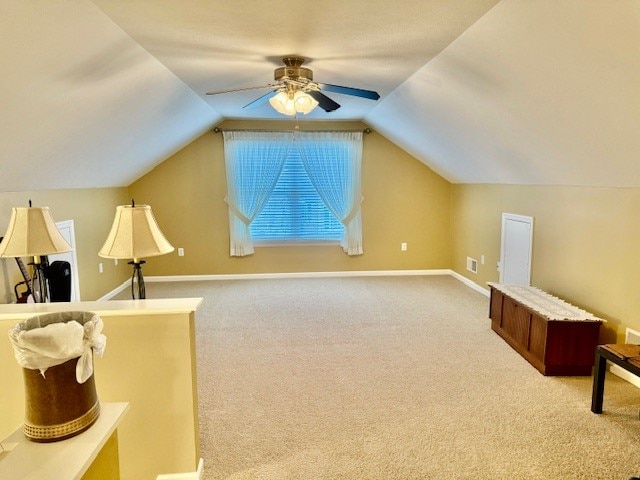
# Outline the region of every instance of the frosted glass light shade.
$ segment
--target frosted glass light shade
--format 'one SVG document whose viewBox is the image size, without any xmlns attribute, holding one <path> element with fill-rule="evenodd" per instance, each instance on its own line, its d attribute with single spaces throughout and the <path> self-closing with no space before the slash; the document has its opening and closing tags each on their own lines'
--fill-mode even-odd
<svg viewBox="0 0 640 480">
<path fill-rule="evenodd" d="M 307 114 L 313 110 L 317 105 L 318 107 L 318 102 L 312 97 L 306 93 L 301 91 L 297 91 L 294 95 L 294 102 L 296 111 L 305 114 Z"/>
<path fill-rule="evenodd" d="M 111 230 L 103 246 L 99 252 L 99 256 L 106 258 L 123 259 L 138 259 L 162 255 L 174 251 L 174 247 L 169 243 L 160 230 L 149 205 L 124 205 L 116 207 L 116 212 Z"/>
<path fill-rule="evenodd" d="M 14 207 L 12 213 L 8 227 L 3 240 L 0 244 L 0 257 L 34 257 L 58 253 L 69 252 L 72 248 L 61 235 L 56 226 L 48 207 Z"/>
<path fill-rule="evenodd" d="M 282 91 L 269 99 L 269 102 L 274 109 L 278 112 L 285 115 L 295 115 L 295 111 L 292 99 L 289 98 L 286 92 Z"/>
<path fill-rule="evenodd" d="M 297 113 L 309 114 L 318 104 L 316 100 L 308 94 L 298 89 L 292 96 L 289 92 L 281 91 L 269 99 L 269 102 L 274 109 L 280 113 L 290 116 L 293 116 Z"/>
</svg>

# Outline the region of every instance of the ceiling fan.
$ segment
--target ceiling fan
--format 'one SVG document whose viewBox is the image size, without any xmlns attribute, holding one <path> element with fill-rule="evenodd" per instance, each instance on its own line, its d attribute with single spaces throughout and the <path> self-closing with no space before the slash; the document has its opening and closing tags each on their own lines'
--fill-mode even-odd
<svg viewBox="0 0 640 480">
<path fill-rule="evenodd" d="M 312 69 L 301 66 L 306 59 L 296 56 L 288 56 L 281 59 L 285 66 L 276 68 L 274 72 L 275 83 L 259 86 L 207 92 L 206 95 L 214 95 L 254 89 L 271 88 L 271 91 L 259 97 L 243 107 L 247 109 L 256 108 L 268 102 L 280 113 L 293 116 L 297 113 L 308 113 L 318 106 L 328 113 L 341 108 L 339 104 L 327 96 L 323 92 L 339 93 L 378 101 L 380 95 L 374 91 L 323 83 L 314 82 Z"/>
</svg>

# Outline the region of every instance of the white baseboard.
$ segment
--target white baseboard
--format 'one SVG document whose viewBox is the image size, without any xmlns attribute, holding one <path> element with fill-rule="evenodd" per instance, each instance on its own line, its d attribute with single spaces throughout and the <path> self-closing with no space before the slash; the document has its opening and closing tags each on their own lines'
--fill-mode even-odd
<svg viewBox="0 0 640 480">
<path fill-rule="evenodd" d="M 490 297 L 490 291 L 491 290 L 484 288 L 466 277 L 450 269 L 450 275 L 463 283 L 474 290 L 486 296 L 486 297 Z"/>
<path fill-rule="evenodd" d="M 202 480 L 203 474 L 203 460 L 201 457 L 196 471 L 194 472 L 175 474 L 162 474 L 157 476 L 155 480 Z"/>
<path fill-rule="evenodd" d="M 234 280 L 267 279 L 303 278 L 361 277 L 386 276 L 418 276 L 449 275 L 460 281 L 477 292 L 489 297 L 490 291 L 484 288 L 460 274 L 450 269 L 429 269 L 425 270 L 390 270 L 356 271 L 314 272 L 298 272 L 247 274 L 225 274 L 191 275 L 153 276 L 144 276 L 145 283 L 166 282 Z M 131 280 L 127 280 L 122 284 L 97 300 L 104 301 L 109 300 L 130 286 Z"/>
<path fill-rule="evenodd" d="M 101 297 L 96 300 L 98 301 L 106 301 L 111 299 L 131 285 L 131 280 L 127 280 L 122 284 L 106 294 Z"/>
<path fill-rule="evenodd" d="M 616 365 L 610 365 L 610 372 L 616 375 L 637 387 L 640 388 L 640 378 L 628 372 L 622 368 Z"/>
<path fill-rule="evenodd" d="M 379 276 L 406 276 L 413 275 L 417 276 L 432 275 L 447 275 L 451 273 L 451 270 L 445 269 L 436 269 L 432 270 L 390 270 L 368 271 L 345 271 L 323 272 L 295 272 L 273 273 L 249 274 L 228 274 L 194 275 L 158 276 L 145 276 L 145 282 L 149 283 L 156 282 L 195 281 L 226 280 L 274 279 L 295 278 L 319 278 L 342 277 Z"/>
</svg>

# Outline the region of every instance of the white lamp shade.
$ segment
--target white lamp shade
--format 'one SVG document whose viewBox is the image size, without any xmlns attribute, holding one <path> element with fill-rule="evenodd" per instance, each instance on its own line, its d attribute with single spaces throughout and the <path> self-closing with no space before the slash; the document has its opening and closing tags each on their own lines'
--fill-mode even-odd
<svg viewBox="0 0 640 480">
<path fill-rule="evenodd" d="M 0 244 L 0 257 L 16 257 L 39 256 L 72 251 L 71 247 L 62 236 L 56 226 L 48 207 L 14 207 L 8 227 L 3 240 Z"/>
<path fill-rule="evenodd" d="M 159 228 L 149 205 L 124 205 L 117 207 L 113 224 L 110 232 L 102 248 L 99 252 L 100 256 L 105 258 L 126 259 L 138 259 L 162 255 L 172 252 L 174 248 L 163 235 Z"/>
</svg>

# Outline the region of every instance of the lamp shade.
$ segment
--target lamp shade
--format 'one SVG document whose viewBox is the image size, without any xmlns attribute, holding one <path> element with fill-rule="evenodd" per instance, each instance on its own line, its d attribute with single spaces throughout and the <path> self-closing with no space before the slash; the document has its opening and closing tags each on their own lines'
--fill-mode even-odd
<svg viewBox="0 0 640 480">
<path fill-rule="evenodd" d="M 162 255 L 172 252 L 174 248 L 163 235 L 159 228 L 149 205 L 125 205 L 117 207 L 115 216 L 111 230 L 103 246 L 99 252 L 100 257 L 119 259 L 138 259 Z"/>
<path fill-rule="evenodd" d="M 8 227 L 3 240 L 0 244 L 0 257 L 8 257 L 39 256 L 72 251 L 72 248 L 60 234 L 51 215 L 48 207 L 14 207 L 12 213 Z"/>
</svg>

